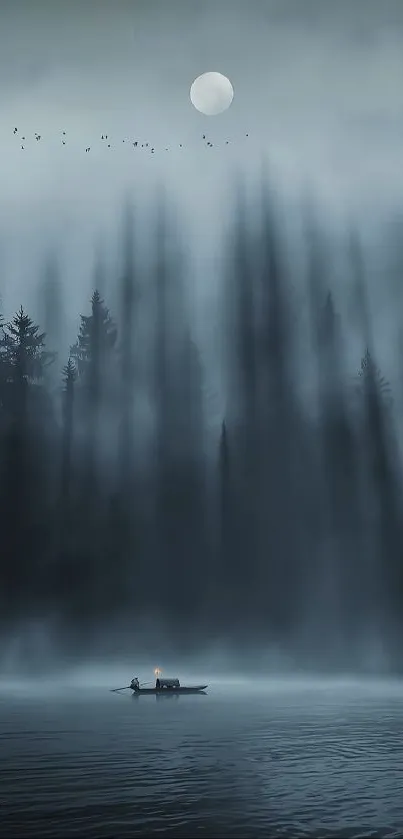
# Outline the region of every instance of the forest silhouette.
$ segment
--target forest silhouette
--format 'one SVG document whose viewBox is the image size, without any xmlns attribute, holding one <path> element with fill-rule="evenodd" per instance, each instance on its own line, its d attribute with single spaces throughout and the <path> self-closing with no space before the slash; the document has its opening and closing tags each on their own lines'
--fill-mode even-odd
<svg viewBox="0 0 403 839">
<path fill-rule="evenodd" d="M 117 308 L 109 307 L 103 290 L 95 287 L 69 355 L 60 359 L 50 338 L 22 307 L 0 329 L 0 437 L 1 501 L 0 626 L 3 639 L 29 620 L 48 620 L 56 639 L 73 636 L 79 644 L 106 625 L 136 625 L 155 619 L 178 647 L 222 639 L 237 647 L 271 644 L 309 661 L 354 660 L 368 637 L 377 639 L 391 667 L 400 669 L 403 595 L 402 470 L 392 419 L 391 388 L 375 363 L 366 297 L 364 263 L 358 241 L 353 236 L 347 246 L 351 267 L 351 282 L 361 325 L 363 351 L 354 381 L 345 369 L 343 326 L 328 280 L 326 249 L 318 231 L 308 226 L 307 284 L 311 344 L 317 395 L 315 412 L 306 411 L 298 387 L 294 287 L 272 203 L 263 195 L 259 224 L 250 220 L 243 200 L 235 207 L 222 292 L 221 321 L 226 397 L 212 456 L 205 439 L 210 420 L 203 363 L 187 310 L 186 281 L 173 255 L 167 208 L 160 208 L 153 252 L 146 270 L 153 300 L 147 349 L 137 339 L 143 314 L 142 267 L 136 258 L 133 216 L 127 209 Z M 135 412 L 139 388 L 146 388 L 153 418 L 149 447 L 138 457 L 142 444 Z M 58 323 L 62 315 L 51 277 L 47 286 L 48 322 Z"/>
</svg>

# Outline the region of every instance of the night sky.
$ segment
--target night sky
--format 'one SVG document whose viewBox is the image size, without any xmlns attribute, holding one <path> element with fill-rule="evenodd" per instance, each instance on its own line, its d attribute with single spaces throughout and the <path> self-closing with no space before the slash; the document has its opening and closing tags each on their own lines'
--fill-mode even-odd
<svg viewBox="0 0 403 839">
<path fill-rule="evenodd" d="M 1 8 L 0 71 L 1 261 L 8 280 L 3 293 L 7 310 L 19 302 L 21 286 L 30 286 L 27 265 L 39 264 L 50 241 L 63 250 L 63 264 L 72 314 L 88 295 L 83 274 L 93 257 L 93 241 L 106 236 L 106 256 L 113 260 L 114 230 L 123 192 L 132 191 L 144 207 L 152 201 L 153 184 L 163 181 L 186 214 L 185 239 L 196 254 L 201 241 L 211 243 L 227 221 L 234 171 L 247 178 L 260 172 L 262 157 L 268 158 L 272 177 L 291 209 L 304 191 L 313 190 L 323 213 L 331 215 L 330 227 L 352 213 L 358 220 L 382 217 L 399 202 L 403 186 L 402 145 L 403 8 L 399 0 L 343 2 L 235 2 L 189 2 L 182 0 L 139 2 L 24 2 L 3 0 Z M 231 77 L 236 96 L 229 111 L 217 118 L 205 118 L 192 108 L 187 91 L 196 75 L 212 68 Z M 154 156 L 129 146 L 129 137 L 156 147 Z M 201 138 L 206 131 L 216 146 L 206 149 Z M 111 150 L 99 139 L 104 132 L 111 138 Z M 66 130 L 66 147 L 61 144 L 61 131 Z M 19 137 L 26 136 L 22 153 Z"/>
</svg>

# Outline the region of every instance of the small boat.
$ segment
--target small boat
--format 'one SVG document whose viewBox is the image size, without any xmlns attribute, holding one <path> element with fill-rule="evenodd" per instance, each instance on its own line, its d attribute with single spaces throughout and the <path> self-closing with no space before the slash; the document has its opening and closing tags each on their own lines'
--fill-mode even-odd
<svg viewBox="0 0 403 839">
<path fill-rule="evenodd" d="M 209 685 L 181 686 L 178 678 L 171 679 L 157 677 L 155 687 L 142 687 L 137 677 L 130 682 L 130 687 L 133 692 L 133 695 L 156 695 L 160 696 L 164 695 L 197 694 L 202 694 Z"/>
</svg>

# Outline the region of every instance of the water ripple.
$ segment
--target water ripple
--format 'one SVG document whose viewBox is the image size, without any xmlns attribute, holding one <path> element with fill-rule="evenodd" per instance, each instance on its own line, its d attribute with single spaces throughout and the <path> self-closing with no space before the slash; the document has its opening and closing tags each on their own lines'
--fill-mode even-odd
<svg viewBox="0 0 403 839">
<path fill-rule="evenodd" d="M 248 837 L 278 836 L 327 837 L 399 837 L 403 834 L 403 703 L 400 695 L 364 694 L 346 690 L 333 695 L 327 691 L 246 696 L 217 690 L 205 698 L 183 697 L 174 702 L 155 702 L 153 697 L 119 702 L 113 696 L 26 701 L 0 700 L 0 814 L 1 836 L 26 838 L 58 836 L 103 837 L 163 836 Z"/>
</svg>

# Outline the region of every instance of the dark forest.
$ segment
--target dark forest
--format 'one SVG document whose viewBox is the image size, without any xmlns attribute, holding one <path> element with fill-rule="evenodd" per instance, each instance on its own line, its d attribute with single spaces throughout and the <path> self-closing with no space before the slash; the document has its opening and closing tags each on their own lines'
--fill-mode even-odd
<svg viewBox="0 0 403 839">
<path fill-rule="evenodd" d="M 94 288 L 69 354 L 62 358 L 57 346 L 57 326 L 63 315 L 54 276 L 45 280 L 46 323 L 38 324 L 23 304 L 8 323 L 2 317 L 0 335 L 0 441 L 1 497 L 0 630 L 4 646 L 21 625 L 43 621 L 56 648 L 90 649 L 96 636 L 118 626 L 121 638 L 154 621 L 176 650 L 197 649 L 219 640 L 237 649 L 273 647 L 308 665 L 359 666 L 365 646 L 376 643 L 389 669 L 402 668 L 403 590 L 402 467 L 394 424 L 393 393 L 375 359 L 366 297 L 365 264 L 358 239 L 351 236 L 345 247 L 351 271 L 351 292 L 363 346 L 355 378 L 347 373 L 344 356 L 345 328 L 329 278 L 328 252 L 315 225 L 307 224 L 306 289 L 316 390 L 315 409 L 308 412 L 298 389 L 294 286 L 272 202 L 265 193 L 252 223 L 242 199 L 235 210 L 218 313 L 227 404 L 212 447 L 208 390 L 202 352 L 193 333 L 186 291 L 188 279 L 176 256 L 168 209 L 160 209 L 145 291 L 144 264 L 136 258 L 134 215 L 126 210 L 121 277 L 109 278 L 116 291 L 109 302 L 109 286 Z M 137 394 L 146 391 L 153 419 L 145 444 L 136 417 Z M 140 337 L 145 306 L 150 329 L 144 346 Z"/>
</svg>

